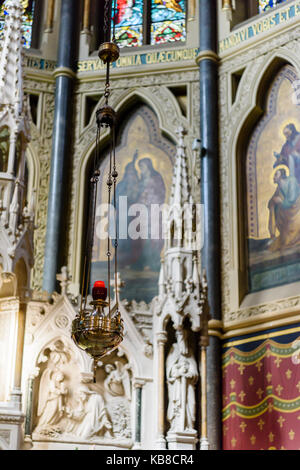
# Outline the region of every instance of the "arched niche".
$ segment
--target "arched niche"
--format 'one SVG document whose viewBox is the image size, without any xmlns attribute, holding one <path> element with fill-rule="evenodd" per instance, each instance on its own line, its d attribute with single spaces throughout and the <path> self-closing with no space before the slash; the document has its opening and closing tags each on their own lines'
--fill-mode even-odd
<svg viewBox="0 0 300 470">
<path fill-rule="evenodd" d="M 28 204 L 31 204 L 36 196 L 36 191 L 37 193 L 39 187 L 40 167 L 40 163 L 37 155 L 29 141 L 26 149 L 25 160 L 25 169 L 24 173 L 25 179 L 24 177 L 25 183 L 25 197 Z"/>
<path fill-rule="evenodd" d="M 119 350 L 106 356 L 98 363 L 96 383 L 92 383 L 92 373 L 83 373 L 72 348 L 66 339 L 57 337 L 43 347 L 35 362 L 36 366 L 36 377 L 33 384 L 33 401 L 30 407 L 33 441 L 43 439 L 57 442 L 61 441 L 69 443 L 80 442 L 88 443 L 92 440 L 94 444 L 101 445 L 110 444 L 128 447 L 132 447 L 132 418 L 134 410 L 134 391 L 132 382 L 134 365 L 129 362 L 126 354 Z"/>
<path fill-rule="evenodd" d="M 297 254 L 299 248 L 297 214 L 297 194 L 300 176 L 297 181 L 297 157 L 283 157 L 283 154 L 297 152 L 298 132 L 300 132 L 300 107 L 297 101 L 294 87 L 299 78 L 296 68 L 281 58 L 273 58 L 264 72 L 256 89 L 256 103 L 244 121 L 237 142 L 237 159 L 236 164 L 238 207 L 238 232 L 239 248 L 238 252 L 239 270 L 239 293 L 240 301 L 248 294 L 256 293 L 262 299 L 263 291 L 295 282 L 300 281 L 300 259 Z M 274 177 L 277 170 L 284 170 L 282 164 L 286 164 L 285 181 L 275 182 Z M 289 126 L 293 128 L 292 142 L 288 142 L 285 134 Z M 291 206 L 294 206 L 295 215 L 291 214 Z M 293 191 L 293 197 L 287 195 L 288 191 Z M 295 234 L 290 236 L 292 230 Z"/>
<path fill-rule="evenodd" d="M 171 318 L 167 319 L 166 328 L 167 340 L 165 348 L 165 398 L 164 402 L 165 408 L 165 434 L 174 432 L 185 429 L 194 430 L 198 430 L 200 421 L 199 406 L 196 405 L 200 389 L 198 359 L 198 346 L 199 340 L 198 333 L 193 332 L 190 317 L 185 317 L 181 328 L 175 328 Z"/>
<path fill-rule="evenodd" d="M 2 126 L 0 130 L 0 173 L 4 173 L 7 172 L 8 166 L 9 143 L 9 134 L 10 134 L 8 126 Z M 1 192 L 0 194 L 0 200 L 1 198 Z"/>
<path fill-rule="evenodd" d="M 160 128 L 159 120 L 155 112 L 148 105 L 133 99 L 119 112 L 118 121 L 116 147 L 116 155 L 118 178 L 116 190 L 117 204 L 121 217 L 119 218 L 120 234 L 118 253 L 118 266 L 122 273 L 122 278 L 125 282 L 126 290 L 125 295 L 128 300 L 133 300 L 150 302 L 157 292 L 161 253 L 163 248 L 162 227 L 158 227 L 159 239 L 151 239 L 151 231 L 159 218 L 159 214 L 153 217 L 151 213 L 152 208 L 168 202 L 170 195 L 174 159 L 176 151 L 175 145 Z M 105 137 L 100 148 L 100 177 L 98 185 L 98 193 L 91 277 L 91 282 L 97 279 L 107 280 L 107 242 L 103 239 L 105 226 L 104 219 L 99 216 L 106 215 L 105 205 L 108 201 L 106 184 L 109 161 L 109 148 Z M 85 194 L 88 195 L 91 172 L 87 171 L 87 181 Z M 94 160 L 94 153 L 90 158 L 90 165 Z M 86 197 L 86 215 L 89 202 Z"/>
<path fill-rule="evenodd" d="M 60 411 L 59 406 L 63 406 L 67 398 L 73 406 L 75 402 L 75 393 L 81 382 L 81 374 L 80 365 L 77 360 L 78 355 L 74 354 L 73 348 L 70 346 L 69 341 L 62 337 L 56 337 L 51 340 L 41 349 L 35 360 L 35 366 L 38 373 L 34 381 L 33 388 L 32 419 L 32 425 L 33 431 L 37 426 L 41 418 L 45 421 L 49 420 L 48 424 L 50 428 L 54 424 L 54 430 L 57 423 L 61 421 Z M 54 397 L 59 397 L 60 401 L 54 399 L 53 403 L 58 406 L 51 408 L 51 392 Z M 60 374 L 60 378 L 55 377 Z"/>
<path fill-rule="evenodd" d="M 79 161 L 76 174 L 75 193 L 76 200 L 74 214 L 74 221 L 70 261 L 70 270 L 73 282 L 69 289 L 77 296 L 80 291 L 80 287 L 82 272 L 82 255 L 84 247 L 84 229 L 87 206 L 87 181 L 90 174 L 90 170 L 93 159 L 93 153 L 95 149 L 96 129 L 95 123 L 96 119 L 96 110 L 105 104 L 102 96 L 90 119 L 88 126 L 82 127 L 79 142 L 79 146 L 82 150 L 79 156 Z M 122 90 L 113 90 L 111 97 L 111 105 L 118 115 L 118 121 L 121 122 L 135 105 L 146 104 L 157 116 L 159 129 L 165 138 L 176 144 L 178 140 L 176 133 L 177 128 L 181 124 L 187 129 L 189 125 L 188 120 L 183 116 L 179 105 L 173 93 L 165 86 L 159 86 L 160 93 L 153 92 L 150 88 L 133 88 Z M 104 149 L 108 143 L 108 131 L 104 129 L 101 133 L 100 148 Z M 188 145 L 187 150 L 188 159 L 192 160 L 192 150 Z"/>
<path fill-rule="evenodd" d="M 17 281 L 17 295 L 20 296 L 24 295 L 24 290 L 28 288 L 29 275 L 29 271 L 27 266 L 23 258 L 20 258 L 16 263 L 14 269 L 14 273 L 16 277 Z"/>
</svg>

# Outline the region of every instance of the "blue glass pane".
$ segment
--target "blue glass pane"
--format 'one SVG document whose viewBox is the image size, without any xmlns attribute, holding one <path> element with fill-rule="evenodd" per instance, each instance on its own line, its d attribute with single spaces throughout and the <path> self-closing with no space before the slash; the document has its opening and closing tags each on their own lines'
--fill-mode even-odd
<svg viewBox="0 0 300 470">
<path fill-rule="evenodd" d="M 33 2 L 29 2 L 29 6 L 27 6 L 22 19 L 23 29 L 23 33 L 24 47 L 27 48 L 31 48 L 32 30 L 34 15 L 35 5 L 35 1 L 31 1 Z"/>
<path fill-rule="evenodd" d="M 30 48 L 31 44 L 32 34 L 32 29 L 34 14 L 35 4 L 35 0 L 31 1 L 26 1 L 22 3 L 26 6 L 22 19 L 22 30 L 23 34 L 22 36 L 24 43 L 24 48 Z M 5 7 L 5 2 L 1 2 L 0 13 L 0 40 L 2 40 L 4 36 L 4 31 L 5 17 L 8 13 Z"/>
<path fill-rule="evenodd" d="M 155 44 L 179 41 L 185 41 L 186 37 L 186 13 L 185 0 L 151 0 L 151 44 Z"/>
<path fill-rule="evenodd" d="M 272 8 L 288 0 L 259 0 L 259 12 L 261 13 L 267 11 Z"/>
<path fill-rule="evenodd" d="M 112 17 L 115 18 L 115 35 L 116 41 L 120 47 L 130 46 L 131 47 L 142 45 L 143 39 L 143 0 L 116 0 L 115 16 L 113 13 Z"/>
</svg>

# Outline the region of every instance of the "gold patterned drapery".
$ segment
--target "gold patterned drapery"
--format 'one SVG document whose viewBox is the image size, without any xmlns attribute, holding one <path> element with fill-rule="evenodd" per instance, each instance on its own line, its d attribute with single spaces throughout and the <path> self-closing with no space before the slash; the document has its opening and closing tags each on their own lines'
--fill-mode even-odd
<svg viewBox="0 0 300 470">
<path fill-rule="evenodd" d="M 246 338 L 227 343 L 228 348 L 223 355 L 223 444 L 225 450 L 258 450 L 279 449 L 294 450 L 300 448 L 300 325 L 281 332 L 273 332 L 251 338 Z"/>
</svg>

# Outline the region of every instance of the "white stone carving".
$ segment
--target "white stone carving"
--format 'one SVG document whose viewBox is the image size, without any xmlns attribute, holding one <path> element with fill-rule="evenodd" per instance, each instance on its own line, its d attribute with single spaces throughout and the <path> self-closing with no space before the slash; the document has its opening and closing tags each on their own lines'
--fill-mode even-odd
<svg viewBox="0 0 300 470">
<path fill-rule="evenodd" d="M 168 399 L 169 401 L 167 414 L 167 418 L 170 423 L 170 431 L 194 431 L 194 427 L 196 415 L 196 409 L 195 388 L 198 378 L 197 364 L 195 359 L 192 354 L 185 338 L 185 331 L 177 330 L 176 333 L 177 342 L 173 344 L 166 361 L 166 378 L 168 385 Z"/>
<path fill-rule="evenodd" d="M 162 426 L 158 427 L 156 444 L 158 448 L 165 449 L 168 441 L 169 449 L 194 449 L 197 441 L 197 432 L 194 428 L 195 424 L 196 410 L 195 387 L 198 377 L 197 363 L 187 344 L 186 333 L 186 320 L 189 319 L 190 327 L 195 334 L 201 331 L 204 336 L 207 319 L 207 313 L 204 307 L 206 296 L 206 284 L 201 279 L 199 271 L 196 239 L 198 234 L 192 228 L 196 226 L 193 212 L 188 213 L 187 206 L 193 207 L 194 202 L 191 191 L 187 166 L 186 148 L 184 140 L 186 132 L 183 128 L 179 126 L 176 162 L 174 170 L 169 212 L 165 220 L 166 240 L 159 281 L 159 296 L 153 301 L 154 321 L 154 328 L 157 340 L 154 346 L 156 350 L 154 356 L 159 358 L 157 365 L 158 373 L 159 393 L 163 394 L 162 371 L 166 364 L 166 373 L 165 380 L 168 390 L 168 404 L 166 416 L 161 416 L 162 410 L 160 412 L 159 423 L 166 419 L 170 422 L 170 429 L 164 437 Z M 176 332 L 177 341 L 172 345 L 165 364 L 162 361 L 162 353 L 168 340 L 167 326 L 170 321 Z M 164 402 L 165 397 L 159 397 L 160 402 Z"/>
<path fill-rule="evenodd" d="M 39 418 L 37 427 L 34 431 L 40 434 L 52 435 L 61 432 L 61 428 L 58 425 L 63 416 L 65 407 L 65 398 L 68 392 L 68 391 L 64 383 L 64 376 L 62 372 L 58 370 L 53 372 L 52 370 L 46 369 L 42 376 L 40 386 L 39 399 L 38 416 Z"/>
<path fill-rule="evenodd" d="M 20 334 L 24 327 L 20 318 L 19 312 L 23 311 L 25 316 L 25 303 L 30 299 L 30 272 L 33 265 L 33 239 L 35 208 L 34 196 L 28 205 L 25 200 L 27 188 L 25 173 L 25 153 L 30 137 L 30 121 L 29 102 L 24 95 L 23 78 L 22 18 L 23 12 L 23 6 L 20 0 L 6 0 L 5 5 L 6 11 L 3 40 L 1 41 L 0 62 L 0 125 L 1 133 L 0 170 L 0 307 L 1 323 L 5 322 L 4 338 L 0 338 L 0 355 L 5 362 L 0 379 L 0 419 L 0 429 L 3 429 L 2 423 L 9 424 L 11 436 L 9 443 L 9 449 L 18 449 L 21 441 L 24 416 L 21 410 L 22 406 L 21 400 L 22 394 L 20 387 L 21 374 L 18 363 L 22 364 L 22 344 L 23 338 Z M 10 302 L 12 307 L 5 313 L 6 307 Z"/>
<path fill-rule="evenodd" d="M 67 415 L 71 422 L 67 425 L 66 432 L 77 436 L 82 439 L 88 440 L 93 438 L 106 437 L 112 437 L 112 425 L 109 419 L 103 397 L 95 391 L 91 391 L 86 385 L 82 385 L 77 392 L 77 407 L 73 410 L 67 407 L 66 410 Z"/>
<path fill-rule="evenodd" d="M 129 439 L 132 437 L 131 428 L 131 418 L 129 404 L 124 400 L 117 399 L 113 401 L 110 405 L 110 413 L 113 425 L 113 431 L 115 436 L 119 438 L 124 438 Z"/>
<path fill-rule="evenodd" d="M 68 318 L 67 316 L 63 314 L 58 314 L 60 315 L 57 315 L 55 322 L 58 327 L 62 329 L 64 329 L 68 327 L 70 323 Z"/>
<path fill-rule="evenodd" d="M 131 387 L 130 378 L 128 370 L 130 368 L 129 364 L 124 364 L 120 361 L 115 361 L 114 365 L 108 363 L 105 367 L 105 370 L 108 375 L 104 381 L 104 386 L 106 390 L 110 395 L 115 396 L 125 396 L 130 402 L 131 398 Z"/>
</svg>

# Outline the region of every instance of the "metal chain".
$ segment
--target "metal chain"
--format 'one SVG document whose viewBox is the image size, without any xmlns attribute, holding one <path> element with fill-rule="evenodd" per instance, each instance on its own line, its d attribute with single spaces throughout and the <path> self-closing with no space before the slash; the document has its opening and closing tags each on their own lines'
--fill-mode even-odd
<svg viewBox="0 0 300 470">
<path fill-rule="evenodd" d="M 110 225 L 111 221 L 110 213 L 111 195 L 111 189 L 113 184 L 112 175 L 112 143 L 111 146 L 109 158 L 109 172 L 107 180 L 108 192 L 108 235 L 107 246 L 108 274 L 108 291 L 109 313 L 109 317 L 111 313 L 110 302 L 111 295 L 110 297 L 110 284 L 111 280 L 110 278 L 111 268 L 110 264 L 111 260 L 111 253 L 110 249 L 111 243 L 110 231 L 111 229 Z"/>
<path fill-rule="evenodd" d="M 83 272 L 83 276 L 81 294 L 81 304 L 80 311 L 85 310 L 86 306 L 89 284 L 91 264 L 93 244 L 94 240 L 95 221 L 95 217 L 97 198 L 97 189 L 100 173 L 98 168 L 99 162 L 99 158 L 98 154 L 99 150 L 100 130 L 100 127 L 98 127 L 96 137 L 96 146 L 94 158 L 93 171 L 93 175 L 90 181 L 91 187 L 90 199 L 89 208 L 89 224 L 86 243 Z"/>
<path fill-rule="evenodd" d="M 106 105 L 108 105 L 108 99 L 110 95 L 110 77 L 109 70 L 110 72 L 109 63 L 107 63 L 107 68 L 106 81 L 104 94 L 105 100 Z"/>
<path fill-rule="evenodd" d="M 109 14 L 109 6 L 110 0 L 105 0 L 104 11 L 104 33 L 106 33 L 110 30 L 108 28 Z"/>
<path fill-rule="evenodd" d="M 116 305 L 118 309 L 118 299 L 117 276 L 117 257 L 118 251 L 117 253 L 118 245 L 118 235 L 119 230 L 118 221 L 118 215 L 116 212 L 116 206 L 117 208 L 116 199 L 116 189 L 118 173 L 116 167 L 116 163 L 115 148 L 116 144 L 115 139 L 115 127 L 113 127 L 113 170 L 112 174 L 113 180 L 114 204 L 115 225 L 114 230 L 115 240 L 114 238 L 115 258 L 114 272 L 115 288 Z"/>
</svg>

